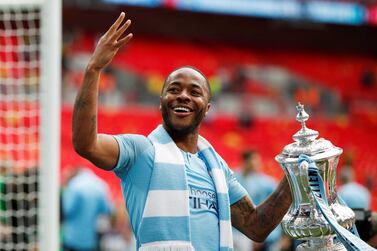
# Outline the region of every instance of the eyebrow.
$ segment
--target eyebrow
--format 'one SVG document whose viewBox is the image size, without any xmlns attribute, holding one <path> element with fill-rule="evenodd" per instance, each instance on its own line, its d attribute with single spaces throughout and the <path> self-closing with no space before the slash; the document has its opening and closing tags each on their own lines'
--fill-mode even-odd
<svg viewBox="0 0 377 251">
<path fill-rule="evenodd" d="M 201 85 L 197 83 L 194 82 L 190 83 L 190 86 L 194 88 L 205 89 L 202 85 Z M 173 80 L 172 82 L 166 84 L 168 85 L 166 87 L 168 88 L 169 86 L 176 85 L 181 85 L 181 82 L 177 80 Z"/>
<path fill-rule="evenodd" d="M 210 102 L 212 97 L 211 93 L 211 89 L 209 84 L 207 81 L 204 86 L 200 84 L 195 82 L 192 82 L 190 83 L 193 89 L 198 89 L 202 91 L 204 96 L 205 94 L 203 93 L 207 93 L 208 98 L 208 102 Z M 166 82 L 165 80 L 163 88 L 161 90 L 161 95 L 168 90 L 169 87 L 174 86 L 180 86 L 182 82 L 176 79 L 170 82 Z"/>
</svg>

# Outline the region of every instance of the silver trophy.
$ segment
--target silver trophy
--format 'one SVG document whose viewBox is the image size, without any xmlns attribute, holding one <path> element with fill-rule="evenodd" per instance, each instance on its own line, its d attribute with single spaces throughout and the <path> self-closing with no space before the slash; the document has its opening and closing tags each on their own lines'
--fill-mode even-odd
<svg viewBox="0 0 377 251">
<path fill-rule="evenodd" d="M 310 116 L 304 111 L 304 106 L 299 103 L 296 108 L 298 112 L 296 120 L 300 122 L 302 127 L 293 137 L 294 142 L 284 147 L 283 152 L 275 157 L 276 161 L 280 164 L 288 180 L 292 194 L 293 202 L 289 210 L 283 219 L 281 224 L 284 231 L 287 235 L 295 239 L 305 241 L 297 247 L 296 251 L 307 250 L 325 251 L 334 250 L 346 250 L 342 243 L 334 240 L 335 234 L 322 214 L 317 208 L 312 195 L 309 190 L 308 175 L 307 170 L 298 164 L 298 158 L 300 154 L 305 154 L 315 161 L 324 183 L 328 203 L 331 210 L 339 224 L 347 229 L 351 228 L 355 220 L 355 215 L 353 211 L 339 201 L 336 190 L 336 170 L 340 154 L 342 153 L 342 149 L 333 145 L 330 141 L 322 138 L 316 139 L 319 134 L 317 131 L 307 128 L 305 123 Z"/>
</svg>

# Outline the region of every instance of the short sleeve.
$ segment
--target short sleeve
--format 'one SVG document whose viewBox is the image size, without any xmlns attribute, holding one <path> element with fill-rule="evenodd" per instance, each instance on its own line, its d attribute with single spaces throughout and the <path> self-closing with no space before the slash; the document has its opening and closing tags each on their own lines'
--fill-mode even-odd
<svg viewBox="0 0 377 251">
<path fill-rule="evenodd" d="M 132 134 L 124 134 L 120 135 L 116 135 L 114 136 L 119 146 L 119 156 L 117 164 L 113 170 L 117 176 L 121 178 L 125 176 L 129 170 L 134 164 L 138 156 L 147 148 L 152 145 L 149 139 L 142 135 Z"/>
<path fill-rule="evenodd" d="M 239 183 L 235 176 L 233 171 L 225 164 L 224 166 L 224 170 L 226 178 L 229 191 L 229 195 L 230 203 L 231 205 L 237 202 L 245 196 L 249 195 L 248 194 L 244 187 Z"/>
</svg>

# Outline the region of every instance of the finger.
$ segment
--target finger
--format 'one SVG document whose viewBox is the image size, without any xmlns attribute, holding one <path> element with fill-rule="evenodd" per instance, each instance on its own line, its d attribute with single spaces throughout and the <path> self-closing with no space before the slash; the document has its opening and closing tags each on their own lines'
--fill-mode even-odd
<svg viewBox="0 0 377 251">
<path fill-rule="evenodd" d="M 108 32 L 112 33 L 116 31 L 124 19 L 125 18 L 125 14 L 126 13 L 122 12 L 121 13 L 117 19 L 112 25 L 109 29 L 107 33 L 110 33 Z"/>
<path fill-rule="evenodd" d="M 125 37 L 117 41 L 116 47 L 117 46 L 119 48 L 126 44 L 127 43 L 132 39 L 133 35 L 131 32 L 130 34 L 129 34 Z"/>
<path fill-rule="evenodd" d="M 114 37 L 116 40 L 120 37 L 122 36 L 122 35 L 127 29 L 131 24 L 131 20 L 128 19 L 116 32 L 114 35 Z"/>
</svg>

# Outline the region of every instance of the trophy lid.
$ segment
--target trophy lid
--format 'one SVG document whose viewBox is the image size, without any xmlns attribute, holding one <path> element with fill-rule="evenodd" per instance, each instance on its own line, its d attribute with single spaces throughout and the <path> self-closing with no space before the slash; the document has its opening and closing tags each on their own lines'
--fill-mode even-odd
<svg viewBox="0 0 377 251">
<path fill-rule="evenodd" d="M 299 103 L 296 107 L 298 112 L 296 118 L 297 121 L 301 123 L 301 129 L 297 132 L 292 137 L 295 142 L 285 146 L 281 154 L 278 155 L 274 158 L 280 163 L 289 163 L 296 162 L 300 154 L 305 154 L 311 157 L 314 161 L 326 159 L 336 156 L 340 155 L 342 153 L 342 149 L 333 145 L 330 141 L 322 138 L 317 139 L 319 134 L 317 131 L 310 129 L 306 127 L 306 122 L 309 118 L 309 116 L 304 109 L 304 105 Z"/>
</svg>

